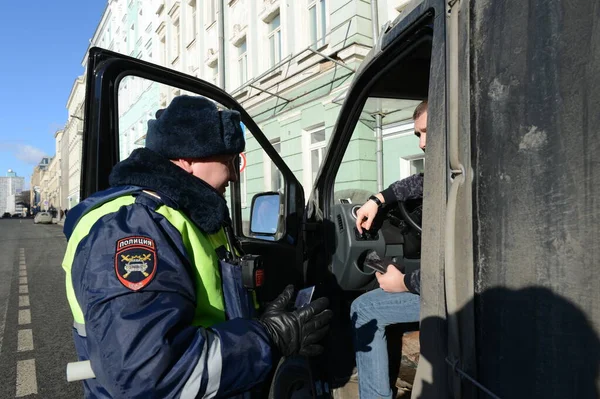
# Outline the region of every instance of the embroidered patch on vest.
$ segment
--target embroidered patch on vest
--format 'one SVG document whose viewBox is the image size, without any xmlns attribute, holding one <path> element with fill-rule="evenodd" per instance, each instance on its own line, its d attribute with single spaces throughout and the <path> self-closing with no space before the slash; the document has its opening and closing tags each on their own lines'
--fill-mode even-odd
<svg viewBox="0 0 600 399">
<path fill-rule="evenodd" d="M 118 240 L 116 245 L 115 266 L 115 272 L 120 282 L 126 287 L 134 291 L 138 291 L 148 285 L 155 276 L 157 267 L 157 259 L 156 246 L 154 240 L 146 237 L 136 236 L 130 236 L 125 238 Z"/>
</svg>

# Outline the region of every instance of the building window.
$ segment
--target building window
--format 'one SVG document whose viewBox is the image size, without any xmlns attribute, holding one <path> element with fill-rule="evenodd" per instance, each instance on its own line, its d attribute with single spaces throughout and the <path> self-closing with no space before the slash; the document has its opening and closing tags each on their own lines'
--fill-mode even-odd
<svg viewBox="0 0 600 399">
<path fill-rule="evenodd" d="M 272 67 L 281 61 L 282 46 L 282 42 L 280 22 L 280 15 L 278 14 L 269 24 L 269 30 L 268 37 L 270 52 L 270 66 Z"/>
<path fill-rule="evenodd" d="M 179 18 L 178 18 L 174 20 L 173 25 L 173 33 L 174 31 L 172 42 L 172 49 L 173 53 L 172 57 L 172 61 L 174 61 L 179 57 L 180 53 L 180 22 Z"/>
<path fill-rule="evenodd" d="M 191 43 L 197 36 L 197 0 L 189 0 L 188 3 L 189 8 L 188 9 L 190 17 L 187 26 L 187 44 Z"/>
<path fill-rule="evenodd" d="M 244 84 L 248 80 L 247 61 L 247 45 L 245 39 L 241 44 L 238 49 L 238 62 L 239 74 L 240 86 Z"/>
<path fill-rule="evenodd" d="M 159 56 L 158 63 L 159 65 L 164 66 L 166 65 L 165 55 L 166 51 L 166 39 L 164 35 L 160 37 L 159 41 L 158 58 Z"/>
<path fill-rule="evenodd" d="M 247 205 L 247 179 L 246 170 L 240 172 L 240 181 L 241 201 L 241 207 L 246 209 Z"/>
<path fill-rule="evenodd" d="M 319 48 L 325 45 L 326 28 L 327 24 L 326 0 L 309 0 L 308 10 L 309 16 L 310 43 L 314 49 Z"/>
<path fill-rule="evenodd" d="M 270 191 L 276 191 L 281 192 L 284 186 L 283 181 L 283 177 L 276 165 L 271 161 L 270 164 Z M 281 155 L 281 145 L 280 138 L 277 138 L 273 140 L 272 139 L 271 143 L 277 153 Z"/>
<path fill-rule="evenodd" d="M 415 174 L 424 173 L 425 163 L 425 158 L 422 155 L 411 157 L 400 157 L 400 180 L 410 176 Z"/>
<path fill-rule="evenodd" d="M 216 15 L 217 9 L 216 4 L 216 0 L 209 0 L 205 2 L 206 6 L 206 25 L 209 26 L 213 24 L 216 20 Z"/>
<path fill-rule="evenodd" d="M 323 160 L 324 155 L 327 143 L 325 137 L 325 129 L 324 125 L 323 125 L 306 132 L 309 137 L 310 171 L 311 181 L 311 188 L 314 183 L 316 179 L 319 168 Z"/>
</svg>

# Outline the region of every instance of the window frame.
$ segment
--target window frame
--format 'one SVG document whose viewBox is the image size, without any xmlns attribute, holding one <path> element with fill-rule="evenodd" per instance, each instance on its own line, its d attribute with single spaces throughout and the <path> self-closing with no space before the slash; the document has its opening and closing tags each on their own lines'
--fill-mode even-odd
<svg viewBox="0 0 600 399">
<path fill-rule="evenodd" d="M 188 22 L 186 25 L 186 46 L 188 46 L 194 42 L 197 36 L 198 31 L 197 28 L 197 11 L 198 5 L 197 0 L 187 0 Z"/>
<path fill-rule="evenodd" d="M 272 20 L 267 23 L 267 42 L 269 49 L 269 67 L 271 68 L 275 66 L 282 61 L 283 46 L 283 42 L 281 24 L 281 15 L 279 12 Z M 272 29 L 272 25 L 275 20 L 279 21 L 277 27 Z"/>
<path fill-rule="evenodd" d="M 309 45 L 315 50 L 324 47 L 327 43 L 327 34 L 329 26 L 328 9 L 328 5 L 326 0 L 307 0 L 306 11 L 307 9 L 307 25 L 309 33 Z M 315 26 L 312 26 L 311 11 L 314 7 L 315 11 Z"/>
<path fill-rule="evenodd" d="M 400 176 L 400 180 L 408 177 L 416 173 L 412 173 L 412 164 L 414 161 L 421 160 L 423 161 L 423 168 L 425 168 L 426 161 L 425 154 L 417 154 L 409 156 L 400 156 L 399 158 Z"/>
<path fill-rule="evenodd" d="M 247 44 L 247 40 L 245 37 L 238 47 L 238 72 L 239 86 L 241 86 L 248 81 L 248 57 Z M 242 47 L 245 47 L 243 52 L 241 52 Z"/>
<path fill-rule="evenodd" d="M 206 10 L 205 17 L 205 27 L 208 28 L 214 24 L 217 20 L 217 7 L 216 0 L 209 0 L 205 2 L 205 12 Z"/>
<path fill-rule="evenodd" d="M 180 56 L 181 52 L 181 21 L 179 16 L 173 19 L 172 26 L 174 31 L 172 36 L 171 43 L 171 50 L 175 53 L 171 55 L 171 64 L 175 63 Z"/>
<path fill-rule="evenodd" d="M 325 122 L 306 128 L 302 133 L 303 141 L 303 149 L 302 153 L 304 174 L 303 183 L 305 190 L 310 190 L 314 185 L 316 178 L 316 174 L 326 156 L 326 151 L 328 142 Z M 324 140 L 316 143 L 311 143 L 311 138 L 313 134 L 322 131 L 325 135 Z M 320 160 L 317 170 L 313 170 L 312 161 L 312 155 L 314 151 L 318 151 Z M 308 198 L 309 193 L 305 193 L 305 197 Z"/>
<path fill-rule="evenodd" d="M 285 187 L 285 180 L 282 175 L 278 167 L 268 155 L 266 152 L 263 152 L 263 191 L 267 192 L 270 191 L 279 191 Z M 269 140 L 271 145 L 281 157 L 281 140 L 280 136 Z M 273 174 L 275 169 L 278 173 L 279 179 L 278 183 L 279 187 L 275 188 L 273 184 Z"/>
</svg>

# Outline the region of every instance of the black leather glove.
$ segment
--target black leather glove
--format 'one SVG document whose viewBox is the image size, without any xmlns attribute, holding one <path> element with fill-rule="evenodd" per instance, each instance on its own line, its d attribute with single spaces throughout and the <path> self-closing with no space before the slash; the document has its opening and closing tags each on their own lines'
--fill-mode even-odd
<svg viewBox="0 0 600 399">
<path fill-rule="evenodd" d="M 332 311 L 328 309 L 329 303 L 328 298 L 320 298 L 301 308 L 290 312 L 285 309 L 294 294 L 294 285 L 288 285 L 282 293 L 272 302 L 268 305 L 260 320 L 275 345 L 283 356 L 289 356 L 297 354 L 305 356 L 315 356 L 321 354 L 324 348 L 319 343 L 325 336 L 329 328 L 329 324 L 333 315 Z"/>
</svg>

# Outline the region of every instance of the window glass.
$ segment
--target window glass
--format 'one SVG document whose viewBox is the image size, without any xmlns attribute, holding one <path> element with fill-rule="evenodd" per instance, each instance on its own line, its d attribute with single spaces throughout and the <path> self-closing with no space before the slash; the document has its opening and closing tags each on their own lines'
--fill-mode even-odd
<svg viewBox="0 0 600 399">
<path fill-rule="evenodd" d="M 424 158 L 420 158 L 418 159 L 414 159 L 410 161 L 410 175 L 415 174 L 424 173 L 425 160 Z"/>
<path fill-rule="evenodd" d="M 320 6 L 320 17 L 321 15 L 320 26 L 321 29 L 320 34 L 321 40 L 321 44 L 324 44 L 325 40 L 326 30 L 326 22 L 327 18 L 326 7 L 326 0 L 319 0 Z"/>
<path fill-rule="evenodd" d="M 309 19 L 310 39 L 310 43 L 316 45 L 318 34 L 317 10 L 315 4 L 313 4 L 313 5 L 309 7 Z"/>
<path fill-rule="evenodd" d="M 364 203 L 370 195 L 379 191 L 377 183 L 379 167 L 383 169 L 383 188 L 387 188 L 392 183 L 402 178 L 412 170 L 423 166 L 424 163 L 415 162 L 413 167 L 411 160 L 416 160 L 423 157 L 423 153 L 419 147 L 419 141 L 416 137 L 412 128 L 412 115 L 415 108 L 420 102 L 416 100 L 380 98 L 371 97 L 366 102 L 347 148 L 340 168 L 336 176 L 334 196 L 334 201 L 344 198 L 350 198 L 353 203 Z M 377 123 L 376 114 L 382 114 L 381 125 L 383 140 L 382 165 L 377 165 L 377 142 L 376 131 Z M 408 130 L 405 126 L 411 126 Z"/>
<path fill-rule="evenodd" d="M 303 152 L 305 157 L 304 166 L 305 170 L 302 172 L 305 174 L 302 181 L 305 191 L 305 200 L 309 196 L 324 158 L 327 145 L 326 132 L 324 124 L 320 124 L 302 133 L 305 135 Z"/>
<path fill-rule="evenodd" d="M 323 129 L 311 133 L 311 144 L 316 144 L 323 143 L 325 140 L 325 130 Z"/>
<path fill-rule="evenodd" d="M 308 8 L 308 20 L 310 43 L 314 49 L 324 46 L 325 41 L 327 21 L 326 4 L 325 0 L 316 0 L 314 1 L 309 1 Z"/>
<path fill-rule="evenodd" d="M 278 15 L 274 17 L 272 21 L 270 23 L 270 30 L 272 31 L 280 27 L 280 16 L 278 13 Z"/>
<path fill-rule="evenodd" d="M 206 18 L 206 25 L 210 25 L 216 21 L 216 15 L 217 9 L 216 4 L 216 0 L 209 0 L 205 2 L 206 6 L 206 13 L 207 11 Z"/>
<path fill-rule="evenodd" d="M 248 79 L 247 72 L 247 45 L 245 39 L 241 44 L 238 49 L 238 57 L 239 79 L 239 86 L 243 85 Z"/>
<path fill-rule="evenodd" d="M 281 56 L 282 42 L 280 24 L 280 15 L 277 15 L 269 24 L 269 39 L 270 57 L 271 67 L 281 61 Z"/>
</svg>

